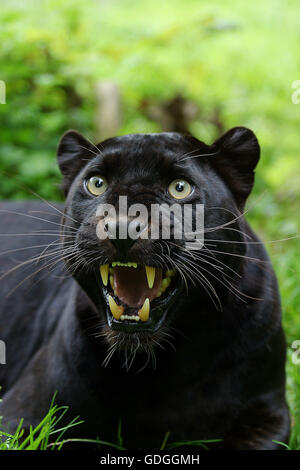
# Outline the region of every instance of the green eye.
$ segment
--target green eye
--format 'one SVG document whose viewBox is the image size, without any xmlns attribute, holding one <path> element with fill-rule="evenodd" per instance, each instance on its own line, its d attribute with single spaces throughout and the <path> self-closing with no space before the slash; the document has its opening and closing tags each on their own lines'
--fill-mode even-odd
<svg viewBox="0 0 300 470">
<path fill-rule="evenodd" d="M 99 196 L 105 192 L 108 186 L 107 180 L 103 177 L 98 175 L 94 176 L 93 176 L 87 180 L 86 185 L 89 192 L 95 196 Z"/>
<path fill-rule="evenodd" d="M 170 183 L 168 190 L 171 196 L 176 199 L 183 199 L 187 197 L 191 194 L 192 190 L 192 186 L 185 180 L 181 179 L 177 179 Z"/>
</svg>

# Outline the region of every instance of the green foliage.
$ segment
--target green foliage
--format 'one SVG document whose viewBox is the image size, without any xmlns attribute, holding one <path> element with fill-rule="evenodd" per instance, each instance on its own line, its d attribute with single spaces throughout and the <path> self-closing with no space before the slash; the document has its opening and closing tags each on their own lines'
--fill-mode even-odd
<svg viewBox="0 0 300 470">
<path fill-rule="evenodd" d="M 16 431 L 12 434 L 0 430 L 0 450 L 48 450 L 53 449 L 60 450 L 64 443 L 63 436 L 67 430 L 82 423 L 84 421 L 79 421 L 78 416 L 68 424 L 59 429 L 59 423 L 65 415 L 69 408 L 65 406 L 60 407 L 54 403 L 55 396 L 50 405 L 49 411 L 40 423 L 34 429 L 32 425 L 26 434 L 23 425 L 23 419 L 21 419 Z"/>
<path fill-rule="evenodd" d="M 72 427 L 80 425 L 83 421 L 76 417 L 66 425 L 60 427 L 59 424 L 65 416 L 69 409 L 67 406 L 58 406 L 55 402 L 55 395 L 49 407 L 49 411 L 39 424 L 34 429 L 31 425 L 29 430 L 25 431 L 23 424 L 23 419 L 21 419 L 17 428 L 13 434 L 0 430 L 0 450 L 61 450 L 67 444 L 72 444 L 74 449 L 80 443 L 91 444 L 91 447 L 101 449 L 108 448 L 120 451 L 127 449 L 123 445 L 122 428 L 122 424 L 120 419 L 117 434 L 117 443 L 112 443 L 99 439 L 71 438 L 65 437 L 66 432 Z M 178 447 L 187 446 L 200 447 L 205 450 L 209 450 L 208 444 L 221 441 L 219 440 L 201 440 L 195 441 L 167 443 L 170 434 L 168 431 L 163 440 L 160 450 L 170 450 Z"/>
<path fill-rule="evenodd" d="M 195 0 L 183 1 L 162 2 L 158 0 L 133 1 L 125 0 L 105 1 L 49 0 L 22 2 L 3 0 L 0 14 L 1 28 L 0 79 L 5 81 L 7 86 L 7 105 L 0 105 L 0 169 L 6 170 L 10 177 L 3 180 L 0 191 L 2 197 L 29 197 L 14 185 L 14 176 L 19 175 L 22 181 L 45 197 L 56 199 L 61 196 L 56 186 L 59 178 L 55 157 L 55 151 L 59 137 L 67 128 L 76 128 L 93 139 L 93 117 L 95 110 L 95 81 L 112 79 L 120 86 L 123 100 L 123 123 L 120 133 L 156 131 L 159 127 L 141 114 L 140 105 L 142 98 L 167 99 L 179 92 L 199 104 L 200 116 L 209 116 L 216 105 L 221 108 L 221 116 L 226 128 L 235 125 L 247 125 L 257 133 L 262 145 L 264 161 L 260 166 L 258 187 L 297 189 L 297 144 L 299 107 L 291 103 L 292 83 L 298 77 L 297 44 L 300 19 L 298 0 L 286 2 L 266 0 L 250 2 L 220 0 L 213 3 Z M 201 138 L 210 141 L 215 137 L 215 129 L 210 123 L 197 119 L 191 126 L 191 131 Z"/>
<path fill-rule="evenodd" d="M 298 0 L 255 0 L 251 2 L 226 0 L 204 1 L 195 0 L 164 2 L 160 0 L 97 0 L 47 0 L 25 2 L 2 0 L 0 15 L 0 79 L 6 82 L 7 90 L 6 105 L 0 105 L 0 166 L 1 178 L 0 197 L 13 199 L 33 197 L 24 185 L 47 199 L 60 199 L 59 183 L 60 179 L 55 158 L 55 151 L 59 138 L 66 129 L 75 128 L 94 140 L 95 84 L 98 80 L 114 80 L 121 89 L 123 122 L 119 133 L 157 131 L 159 126 L 144 116 L 139 106 L 144 98 L 162 101 L 180 93 L 198 104 L 199 116 L 189 127 L 198 138 L 211 142 L 216 136 L 215 126 L 200 117 L 210 117 L 216 107 L 220 108 L 221 118 L 226 128 L 236 125 L 247 125 L 257 134 L 262 148 L 262 159 L 258 166 L 255 191 L 249 203 L 248 219 L 264 240 L 277 240 L 300 234 L 299 205 L 299 125 L 300 105 L 293 105 L 291 99 L 293 81 L 299 79 L 300 6 Z M 288 347 L 288 397 L 295 423 L 291 443 L 293 448 L 300 448 L 300 368 L 291 361 L 291 343 L 300 337 L 299 240 L 266 244 L 278 275 L 283 305 L 283 317 Z"/>
</svg>

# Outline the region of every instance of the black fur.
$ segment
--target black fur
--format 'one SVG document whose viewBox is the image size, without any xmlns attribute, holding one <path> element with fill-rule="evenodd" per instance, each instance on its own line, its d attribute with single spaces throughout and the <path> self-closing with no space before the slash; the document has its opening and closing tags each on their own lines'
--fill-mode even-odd
<svg viewBox="0 0 300 470">
<path fill-rule="evenodd" d="M 110 139 L 95 147 L 73 130 L 64 135 L 58 149 L 58 160 L 63 176 L 63 188 L 67 198 L 65 207 L 31 202 L 1 204 L 1 233 L 31 235 L 1 237 L 1 252 L 23 247 L 50 243 L 59 237 L 61 212 L 65 212 L 62 222 L 61 240 L 76 247 L 76 254 L 72 259 L 64 252 L 66 267 L 74 276 L 67 275 L 59 253 L 48 258 L 42 256 L 56 249 L 54 242 L 46 251 L 41 247 L 1 254 L 1 272 L 5 273 L 19 263 L 41 254 L 40 258 L 9 273 L 1 281 L 0 338 L 7 344 L 7 364 L 0 367 L 0 383 L 3 388 L 0 409 L 4 424 L 14 428 L 23 417 L 27 426 L 36 425 L 47 411 L 53 394 L 57 390 L 57 403 L 70 406 L 71 413 L 84 419 L 84 424 L 71 430 L 69 436 L 100 437 L 113 443 L 116 439 L 118 421 L 122 419 L 125 444 L 128 448 L 158 448 L 166 432 L 170 431 L 170 440 L 223 439 L 214 447 L 229 449 L 280 449 L 272 440 L 287 442 L 289 435 L 289 415 L 285 399 L 285 340 L 281 325 L 281 312 L 277 281 L 264 248 L 243 217 L 242 212 L 254 180 L 254 170 L 259 158 L 259 145 L 253 133 L 246 128 L 234 128 L 210 146 L 192 137 L 174 133 L 131 135 Z M 110 240 L 100 242 L 95 233 L 95 209 L 100 200 L 88 194 L 83 183 L 86 177 L 96 173 L 106 176 L 110 185 L 100 201 L 115 204 L 119 194 L 127 195 L 129 203 L 173 202 L 165 189 L 176 176 L 191 181 L 196 188 L 187 202 L 205 204 L 206 245 L 195 259 L 184 251 L 176 240 L 163 248 L 154 240 L 138 240 L 128 253 L 128 260 L 156 266 L 159 253 L 164 258 L 168 251 L 174 263 L 182 255 L 186 268 L 198 269 L 212 286 L 188 279 L 188 296 L 184 282 L 179 282 L 174 300 L 160 329 L 154 332 L 111 332 L 106 320 L 105 305 L 99 286 L 99 263 L 120 258 Z M 119 348 L 104 368 L 103 364 L 109 347 L 119 340 Z M 124 367 L 125 356 L 134 362 Z M 50 267 L 39 269 L 51 262 Z"/>
</svg>

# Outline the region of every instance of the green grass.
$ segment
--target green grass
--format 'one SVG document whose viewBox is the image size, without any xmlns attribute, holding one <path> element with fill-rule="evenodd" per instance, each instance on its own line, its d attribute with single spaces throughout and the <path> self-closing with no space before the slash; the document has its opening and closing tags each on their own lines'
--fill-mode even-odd
<svg viewBox="0 0 300 470">
<path fill-rule="evenodd" d="M 84 422 L 78 417 L 73 418 L 67 425 L 60 426 L 60 423 L 69 410 L 69 406 L 58 406 L 55 402 L 55 395 L 50 405 L 48 412 L 39 424 L 35 427 L 30 426 L 30 429 L 25 432 L 23 425 L 23 419 L 21 419 L 16 431 L 12 434 L 0 430 L 0 450 L 61 450 L 65 444 L 74 443 L 88 443 L 100 448 L 106 446 L 119 450 L 124 450 L 123 441 L 121 434 L 121 421 L 119 424 L 116 443 L 111 443 L 97 439 L 80 439 L 64 438 L 65 433 L 72 427 L 80 425 Z"/>
<path fill-rule="evenodd" d="M 55 396 L 52 401 L 48 412 L 36 428 L 30 427 L 29 431 L 25 433 L 23 425 L 23 420 L 21 420 L 15 433 L 11 434 L 0 430 L 0 450 L 60 450 L 66 445 L 77 445 L 81 443 L 88 444 L 99 449 L 107 448 L 111 448 L 115 450 L 127 450 L 123 443 L 122 430 L 122 424 L 120 419 L 115 443 L 111 443 L 100 439 L 72 438 L 64 437 L 65 433 L 72 427 L 80 425 L 84 422 L 77 417 L 64 426 L 60 427 L 59 423 L 69 410 L 68 406 L 59 406 L 55 404 Z M 212 440 L 200 440 L 175 442 L 169 443 L 170 432 L 166 432 L 161 445 L 158 450 L 171 450 L 180 447 L 187 446 L 200 447 L 205 450 L 209 450 L 209 444 L 220 441 L 220 439 Z"/>
<path fill-rule="evenodd" d="M 68 407 L 58 407 L 53 400 L 51 404 L 48 412 L 41 422 L 34 428 L 31 425 L 29 431 L 26 435 L 23 426 L 23 420 L 21 419 L 16 431 L 12 434 L 0 430 L 0 450 L 47 450 L 57 448 L 59 451 L 62 447 L 64 442 L 63 437 L 66 431 L 72 427 L 83 423 L 77 418 L 73 419 L 68 425 L 61 428 L 59 427 L 59 423 L 62 419 L 68 410 Z"/>
</svg>

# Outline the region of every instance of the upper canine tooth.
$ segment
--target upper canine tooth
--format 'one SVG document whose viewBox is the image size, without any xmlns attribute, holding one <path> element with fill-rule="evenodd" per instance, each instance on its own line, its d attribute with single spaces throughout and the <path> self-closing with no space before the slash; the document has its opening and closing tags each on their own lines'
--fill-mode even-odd
<svg viewBox="0 0 300 470">
<path fill-rule="evenodd" d="M 100 266 L 100 272 L 102 280 L 104 285 L 107 286 L 108 281 L 109 265 L 107 264 L 105 264 Z"/>
<path fill-rule="evenodd" d="M 149 319 L 150 307 L 150 303 L 149 298 L 146 298 L 142 307 L 138 312 L 140 320 L 144 322 L 148 320 Z"/>
<path fill-rule="evenodd" d="M 109 295 L 108 298 L 109 302 L 109 306 L 112 314 L 115 319 L 118 320 L 120 319 L 124 311 L 124 306 L 120 305 L 118 305 L 115 301 L 112 296 Z"/>
<path fill-rule="evenodd" d="M 146 273 L 147 279 L 148 284 L 149 288 L 152 288 L 154 283 L 155 277 L 155 267 L 145 266 Z"/>
</svg>

